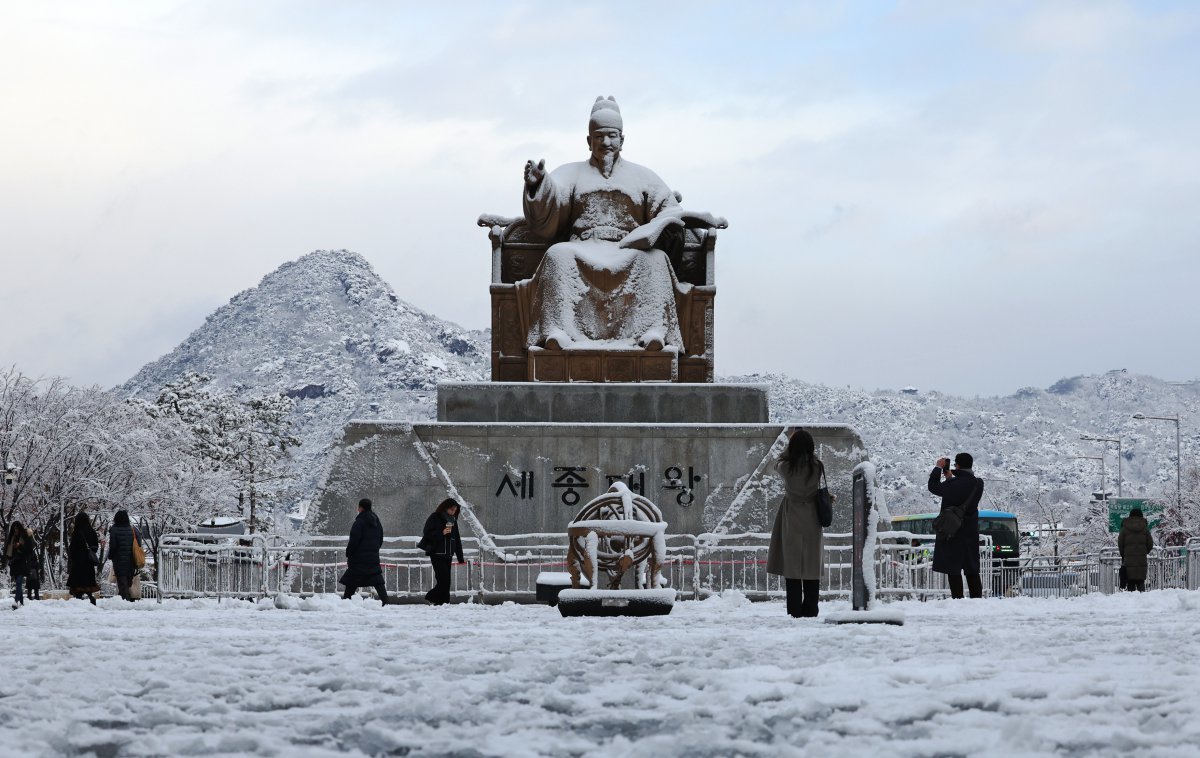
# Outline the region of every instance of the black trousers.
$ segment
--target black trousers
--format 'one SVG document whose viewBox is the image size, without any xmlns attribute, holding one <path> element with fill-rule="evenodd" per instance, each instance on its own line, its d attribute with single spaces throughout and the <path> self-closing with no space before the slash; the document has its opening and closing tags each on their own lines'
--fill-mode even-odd
<svg viewBox="0 0 1200 758">
<path fill-rule="evenodd" d="M 372 586 L 381 603 L 385 606 L 389 604 L 389 600 L 384 582 L 381 580 Z M 354 593 L 358 590 L 360 585 L 346 585 L 344 599 L 348 599 L 352 597 Z"/>
<path fill-rule="evenodd" d="M 451 587 L 451 570 L 452 556 L 431 555 L 430 557 L 435 579 L 435 585 L 425 596 L 429 602 L 438 605 L 448 603 L 450 599 Z"/>
<path fill-rule="evenodd" d="M 134 600 L 131 595 L 132 575 L 124 576 L 118 574 L 116 576 L 116 580 L 119 596 L 128 601 L 133 602 Z"/>
<path fill-rule="evenodd" d="M 819 580 L 804 580 L 785 578 L 787 613 L 793 617 L 814 617 L 818 616 L 819 590 Z"/>
<path fill-rule="evenodd" d="M 966 583 L 971 598 L 983 598 L 981 576 L 977 573 L 966 573 Z M 947 579 L 951 592 L 951 598 L 964 598 L 963 576 L 958 573 L 947 575 Z"/>
</svg>

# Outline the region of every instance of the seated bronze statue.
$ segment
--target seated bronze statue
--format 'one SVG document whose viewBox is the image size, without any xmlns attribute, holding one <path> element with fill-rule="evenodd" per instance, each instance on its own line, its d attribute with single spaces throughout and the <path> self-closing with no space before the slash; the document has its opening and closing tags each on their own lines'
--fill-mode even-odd
<svg viewBox="0 0 1200 758">
<path fill-rule="evenodd" d="M 522 220 L 482 216 L 479 224 L 493 227 L 493 246 L 500 259 L 493 271 L 493 281 L 510 289 L 498 294 L 493 286 L 493 380 L 562 381 L 711 381 L 712 228 L 725 228 L 725 219 L 684 211 L 677 195 L 651 170 L 621 158 L 624 134 L 622 117 L 614 99 L 598 98 L 591 111 L 587 141 L 592 154 L 588 161 L 569 163 L 547 174 L 544 159 L 525 164 Z M 513 265 L 514 255 L 542 252 L 531 275 L 521 269 L 524 257 Z M 510 339 L 520 333 L 524 356 L 514 355 Z M 680 357 L 692 357 L 691 370 L 680 370 Z M 515 300 L 515 313 L 505 306 L 504 300 Z M 698 299 L 703 312 L 693 312 Z M 645 351 L 642 359 L 630 352 Z"/>
</svg>

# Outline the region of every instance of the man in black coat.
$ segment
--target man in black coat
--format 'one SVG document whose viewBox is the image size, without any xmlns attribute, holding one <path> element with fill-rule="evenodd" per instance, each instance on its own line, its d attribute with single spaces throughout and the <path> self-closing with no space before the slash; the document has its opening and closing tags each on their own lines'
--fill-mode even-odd
<svg viewBox="0 0 1200 758">
<path fill-rule="evenodd" d="M 338 581 L 345 586 L 344 598 L 349 599 L 358 588 L 364 586 L 373 587 L 382 604 L 386 606 L 389 601 L 384 582 L 379 553 L 383 543 L 383 529 L 380 521 L 372 509 L 372 501 L 365 498 L 358 503 L 358 514 L 351 528 L 346 550 L 348 568 Z"/>
<path fill-rule="evenodd" d="M 982 598 L 982 585 L 980 577 L 978 511 L 984 488 L 984 481 L 974 476 L 972 455 L 960 452 L 954 459 L 955 470 L 949 470 L 949 458 L 940 458 L 929 477 L 928 490 L 942 499 L 939 515 L 954 507 L 962 506 L 963 516 L 960 527 L 952 536 L 936 535 L 932 571 L 947 574 L 952 598 L 964 598 L 963 575 L 964 573 L 971 598 Z"/>
</svg>

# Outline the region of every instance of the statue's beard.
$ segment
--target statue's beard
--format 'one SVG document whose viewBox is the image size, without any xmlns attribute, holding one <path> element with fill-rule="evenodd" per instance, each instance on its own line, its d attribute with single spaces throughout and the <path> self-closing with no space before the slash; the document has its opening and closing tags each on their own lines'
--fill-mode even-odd
<svg viewBox="0 0 1200 758">
<path fill-rule="evenodd" d="M 604 178 L 611 178 L 616 162 L 619 157 L 620 150 L 612 150 L 610 151 L 603 151 L 596 161 L 597 167 Z"/>
</svg>

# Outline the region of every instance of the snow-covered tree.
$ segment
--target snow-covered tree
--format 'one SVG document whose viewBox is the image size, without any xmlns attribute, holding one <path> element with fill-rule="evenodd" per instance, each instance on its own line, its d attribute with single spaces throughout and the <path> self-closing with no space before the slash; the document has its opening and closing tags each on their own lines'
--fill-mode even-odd
<svg viewBox="0 0 1200 758">
<path fill-rule="evenodd" d="M 1193 467 L 1183 471 L 1181 479 L 1182 497 L 1178 497 L 1173 486 L 1160 499 L 1162 506 L 1161 515 L 1154 535 L 1158 544 L 1166 546 L 1184 546 L 1190 538 L 1200 537 L 1200 468 Z"/>
<path fill-rule="evenodd" d="M 231 473 L 209 466 L 194 455 L 192 434 L 178 419 L 149 416 L 141 404 L 129 403 L 98 387 L 74 388 L 61 379 L 32 379 L 12 368 L 0 374 L 0 463 L 7 471 L 0 483 L 0 528 L 6 529 L 14 521 L 20 521 L 33 531 L 39 557 L 52 581 L 59 580 L 65 561 L 61 553 L 62 533 L 81 509 L 96 517 L 102 530 L 115 510 L 127 509 L 135 520 L 142 520 L 153 540 L 165 530 L 191 529 L 198 521 L 234 508 L 237 488 Z"/>
<path fill-rule="evenodd" d="M 210 376 L 193 372 L 165 385 L 154 403 L 141 405 L 155 418 L 173 419 L 184 425 L 191 435 L 190 453 L 213 472 L 225 472 L 236 484 L 237 511 L 247 520 L 251 533 L 272 522 L 275 506 L 283 501 L 290 472 L 284 464 L 291 448 L 299 446 L 301 441 L 292 432 L 291 412 L 294 400 L 279 394 L 256 397 L 240 402 L 230 393 L 212 387 Z M 265 520 L 260 513 L 264 505 L 269 514 Z"/>
</svg>

